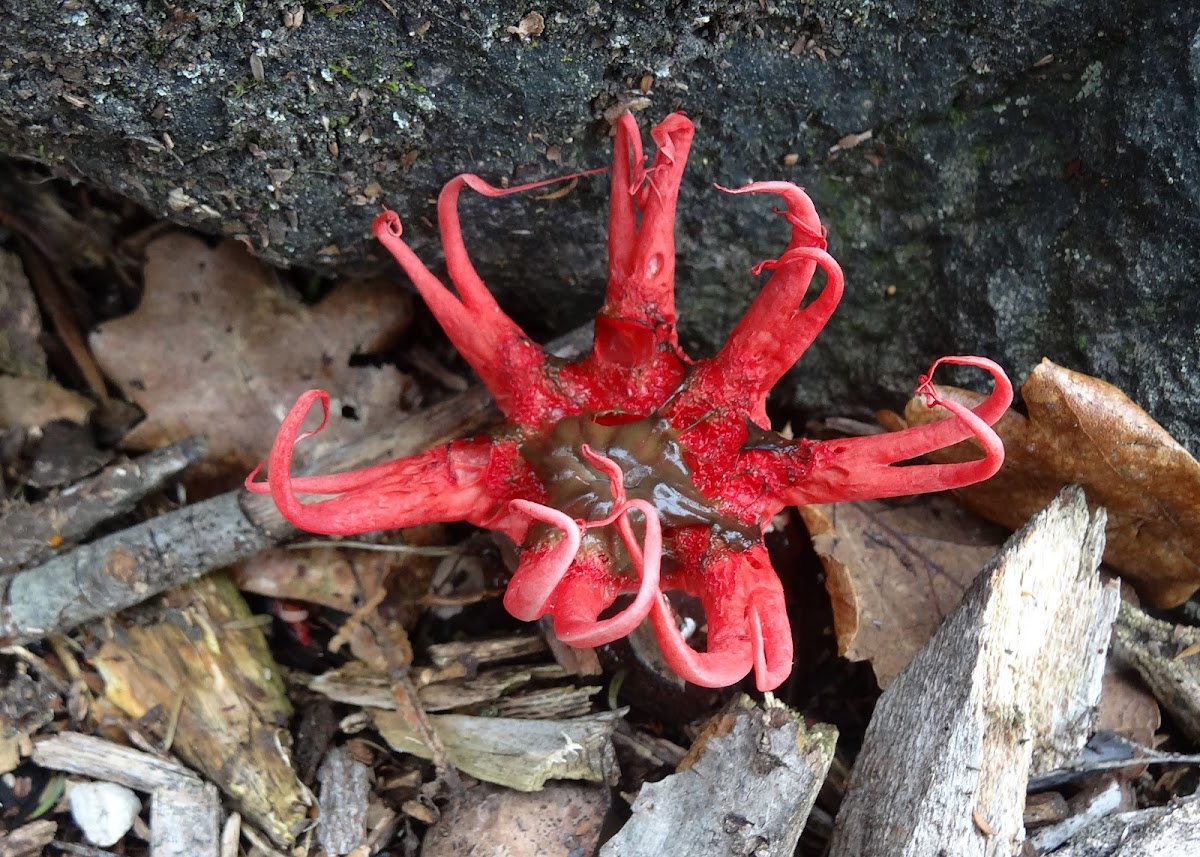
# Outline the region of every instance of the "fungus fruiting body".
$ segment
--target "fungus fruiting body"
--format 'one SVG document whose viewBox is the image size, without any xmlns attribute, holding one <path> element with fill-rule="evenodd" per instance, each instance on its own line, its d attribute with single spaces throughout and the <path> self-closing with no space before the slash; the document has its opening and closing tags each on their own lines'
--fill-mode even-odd
<svg viewBox="0 0 1200 857">
<path fill-rule="evenodd" d="M 590 352 L 574 362 L 550 357 L 502 311 L 474 269 L 464 247 L 456 202 L 463 186 L 493 197 L 532 187 L 497 189 L 473 175 L 459 175 L 442 188 L 437 215 L 454 294 L 429 271 L 402 239 L 398 215 L 386 210 L 374 222 L 374 234 L 404 268 L 448 336 L 493 395 L 507 421 L 489 434 L 355 471 L 323 476 L 292 477 L 292 455 L 306 417 L 318 402 L 327 413 L 329 399 L 325 391 L 308 391 L 287 415 L 269 456 L 269 482 L 246 482 L 253 491 L 270 492 L 284 516 L 301 529 L 331 535 L 347 535 L 436 521 L 464 521 L 505 534 L 523 549 L 503 601 L 509 612 L 525 621 L 552 614 L 556 636 L 574 646 L 597 646 L 620 638 L 649 618 L 666 660 L 684 679 L 709 687 L 732 685 L 753 670 L 759 690 L 775 689 L 791 671 L 793 646 L 781 583 L 771 567 L 762 533 L 785 506 L 893 496 L 953 488 L 985 479 L 1000 467 L 1004 449 L 990 427 L 1011 402 L 1011 384 L 997 364 L 979 357 L 947 357 L 937 361 L 983 368 L 995 379 L 991 395 L 973 411 L 939 396 L 927 375 L 918 390 L 952 412 L 943 421 L 891 434 L 823 441 L 785 438 L 771 430 L 765 411 L 766 395 L 823 328 L 843 294 L 842 270 L 826 251 L 825 232 L 808 195 L 787 181 L 755 182 L 727 193 L 776 195 L 792 233 L 783 254 L 754 268 L 771 276 L 716 357 L 694 361 L 681 350 L 676 333 L 674 227 L 677 196 L 694 129 L 683 114 L 672 114 L 650 132 L 658 150 L 647 168 L 636 122 L 626 113 L 616 125 L 608 242 L 608 284 Z M 664 592 L 675 589 L 699 598 L 707 621 L 706 646 L 698 651 L 685 638 Z M 985 457 L 969 463 L 896 465 L 971 436 L 981 443 Z M 824 288 L 805 305 L 806 293 L 818 267 L 825 273 Z M 305 504 L 299 495 L 326 495 Z"/>
</svg>

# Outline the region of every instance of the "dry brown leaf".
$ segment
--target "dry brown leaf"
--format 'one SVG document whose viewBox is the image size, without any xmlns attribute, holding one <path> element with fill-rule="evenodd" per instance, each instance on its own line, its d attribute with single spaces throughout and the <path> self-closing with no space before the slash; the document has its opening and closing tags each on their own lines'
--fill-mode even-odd
<svg viewBox="0 0 1200 857">
<path fill-rule="evenodd" d="M 1118 733 L 1143 746 L 1150 747 L 1154 745 L 1154 737 L 1161 724 L 1161 714 L 1157 701 L 1134 670 L 1117 665 L 1111 658 L 1106 665 L 1101 698 L 1095 729 Z"/>
<path fill-rule="evenodd" d="M 973 578 L 994 554 L 1005 536 L 998 529 L 974 517 L 943 496 L 931 495 L 900 505 L 883 501 L 852 502 L 801 507 L 800 512 L 826 570 L 826 586 L 832 602 L 839 653 L 855 661 L 870 661 L 880 686 L 885 688 L 930 638 L 944 616 L 955 608 Z"/>
<path fill-rule="evenodd" d="M 1106 561 L 1134 584 L 1140 596 L 1158 608 L 1176 607 L 1200 587 L 1200 463 L 1119 389 L 1103 381 L 1043 360 L 1021 388 L 1028 418 L 1010 409 L 994 427 L 1005 442 L 1006 462 L 991 480 L 957 491 L 964 504 L 981 515 L 1016 530 L 1069 483 L 1084 487 L 1090 507 L 1103 506 L 1108 511 Z M 894 414 L 879 414 L 890 430 L 944 418 L 945 410 L 927 408 L 920 399 L 910 400 L 903 420 Z M 929 455 L 936 462 L 957 462 L 979 457 L 982 453 L 972 440 Z M 940 386 L 942 393 L 971 406 L 983 399 L 977 393 Z"/>
<path fill-rule="evenodd" d="M 30 428 L 41 426 L 56 420 L 66 420 L 79 425 L 85 424 L 90 413 L 95 407 L 94 403 L 82 395 L 66 389 L 53 380 L 24 377 L 0 376 L 0 430 L 19 426 Z"/>
<path fill-rule="evenodd" d="M 305 455 L 317 456 L 322 448 L 380 431 L 396 415 L 406 379 L 395 367 L 349 366 L 351 354 L 378 349 L 405 329 L 411 317 L 411 299 L 393 284 L 363 281 L 343 283 L 315 307 L 308 307 L 282 290 L 272 271 L 232 240 L 212 247 L 186 233 L 172 232 L 150 244 L 146 249 L 145 294 L 134 314 L 101 325 L 91 336 L 91 345 L 105 372 L 146 412 L 146 419 L 124 439 L 127 446 L 137 449 L 153 448 L 193 434 L 206 434 L 213 448 L 202 478 L 227 482 L 248 471 L 264 456 L 283 416 L 301 392 L 318 386 L 334 396 L 330 429 L 301 448 Z"/>
</svg>

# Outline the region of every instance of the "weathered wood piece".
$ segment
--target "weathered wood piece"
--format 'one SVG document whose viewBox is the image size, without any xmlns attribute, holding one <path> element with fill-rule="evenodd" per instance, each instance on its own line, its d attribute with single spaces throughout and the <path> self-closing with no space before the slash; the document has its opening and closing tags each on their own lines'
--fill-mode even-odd
<svg viewBox="0 0 1200 857">
<path fill-rule="evenodd" d="M 298 780 L 290 758 L 291 735 L 286 727 L 292 712 L 280 675 L 262 633 L 241 596 L 225 575 L 212 575 L 166 594 L 157 606 L 95 626 L 97 650 L 89 659 L 105 681 L 104 696 L 121 710 L 156 733 L 173 752 L 216 784 L 251 823 L 282 847 L 289 847 L 307 822 L 308 791 Z"/>
<path fill-rule="evenodd" d="M 139 500 L 158 489 L 204 458 L 209 444 L 199 437 L 182 440 L 134 459 L 109 466 L 95 476 L 40 503 L 15 507 L 0 518 L 0 572 L 49 558 L 64 544 L 71 545 L 84 537 L 100 524 L 131 511 Z"/>
<path fill-rule="evenodd" d="M 1062 849 L 1053 852 L 1056 857 L 1188 857 L 1200 853 L 1200 799 L 1192 797 L 1170 805 L 1118 814 L 1101 820 L 1088 827 Z"/>
<path fill-rule="evenodd" d="M 94 737 L 66 732 L 35 742 L 32 757 L 34 763 L 43 767 L 119 784 L 151 795 L 151 857 L 218 857 L 221 852 L 221 808 L 217 789 L 212 784 L 204 782 L 190 770 L 171 761 Z"/>
<path fill-rule="evenodd" d="M 502 666 L 482 671 L 472 679 L 453 679 L 420 685 L 417 695 L 423 709 L 428 712 L 441 712 L 481 703 L 491 703 L 533 681 L 551 681 L 565 678 L 565 672 L 556 664 Z M 338 702 L 366 707 L 394 710 L 397 704 L 393 696 L 391 679 L 359 661 L 352 662 L 317 676 L 302 678 L 308 688 Z"/>
<path fill-rule="evenodd" d="M 430 645 L 427 652 L 434 665 L 443 669 L 458 664 L 464 665 L 471 674 L 482 665 L 539 654 L 546 650 L 546 643 L 539 635 L 519 634 L 512 636 L 470 641 L 458 641 Z"/>
<path fill-rule="evenodd" d="M 1170 714 L 1176 724 L 1192 742 L 1200 742 L 1200 655 L 1200 628 L 1166 622 L 1152 618 L 1138 608 L 1122 603 L 1115 630 L 1114 656 L 1135 668 L 1159 702 Z M 1186 650 L 1191 650 L 1192 655 L 1179 657 Z"/>
<path fill-rule="evenodd" d="M 1083 744 L 1100 691 L 1108 639 L 1117 608 L 1117 584 L 1102 584 L 1096 571 L 1104 545 L 1104 511 L 1089 517 L 1082 490 L 1072 485 L 1014 536 L 971 586 L 959 607 L 880 698 L 835 825 L 830 854 L 836 857 L 855 855 L 1013 855 L 1020 851 L 1024 837 L 1022 812 L 1029 773 L 1049 770 L 1074 756 Z"/>
<path fill-rule="evenodd" d="M 369 767 L 353 758 L 345 747 L 336 747 L 327 754 L 316 776 L 320 784 L 316 836 L 318 842 L 327 854 L 338 857 L 348 854 L 363 843 L 367 834 L 367 816 L 371 775 Z"/>
<path fill-rule="evenodd" d="M 270 497 L 237 490 L 159 517 L 87 544 L 0 581 L 0 645 L 30 642 L 113 613 L 296 536 L 297 531 L 283 520 Z M 386 436 L 375 436 L 342 448 L 336 455 L 323 457 L 311 469 L 329 473 L 414 453 L 441 442 L 482 431 L 499 418 L 486 390 L 478 386 L 425 411 L 400 416 Z M 590 344 L 591 327 L 583 327 L 551 343 L 547 350 L 563 357 L 581 354 Z"/>
<path fill-rule="evenodd" d="M 630 820 L 600 851 L 601 857 L 660 857 L 677 854 L 692 857 L 725 857 L 729 855 L 761 855 L 765 857 L 787 857 L 792 854 L 833 757 L 837 731 L 823 723 L 808 728 L 796 714 L 779 705 L 762 709 L 743 696 L 716 723 L 716 728 L 700 739 L 684 763 L 693 758 L 693 764 L 657 783 L 645 783 L 634 802 Z"/>
<path fill-rule="evenodd" d="M 36 857 L 45 853 L 45 849 L 54 838 L 58 827 L 57 823 L 44 819 L 31 822 L 20 827 L 0 838 L 0 857 Z"/>
<path fill-rule="evenodd" d="M 548 779 L 571 779 L 615 785 L 618 771 L 612 736 L 617 720 L 624 712 L 608 712 L 567 720 L 524 720 L 464 715 L 429 715 L 429 720 L 457 769 L 478 779 L 523 791 L 538 791 Z M 429 759 L 432 753 L 409 723 L 398 712 L 375 709 L 367 709 L 377 730 L 393 749 Z"/>
</svg>

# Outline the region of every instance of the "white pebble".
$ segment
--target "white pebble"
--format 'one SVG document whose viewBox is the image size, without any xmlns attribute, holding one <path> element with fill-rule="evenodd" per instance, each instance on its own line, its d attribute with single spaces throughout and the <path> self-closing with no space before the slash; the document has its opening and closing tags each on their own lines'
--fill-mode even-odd
<svg viewBox="0 0 1200 857">
<path fill-rule="evenodd" d="M 68 796 L 71 814 L 87 840 L 93 845 L 106 848 L 119 842 L 130 829 L 141 810 L 141 804 L 134 792 L 123 786 L 107 782 L 85 782 L 71 786 Z"/>
</svg>

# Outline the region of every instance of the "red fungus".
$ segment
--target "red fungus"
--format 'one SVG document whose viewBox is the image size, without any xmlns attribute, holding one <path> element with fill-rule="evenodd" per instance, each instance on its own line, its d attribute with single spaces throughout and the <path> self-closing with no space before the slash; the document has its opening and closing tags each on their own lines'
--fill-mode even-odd
<svg viewBox="0 0 1200 857">
<path fill-rule="evenodd" d="M 284 516 L 301 529 L 337 536 L 457 519 L 500 532 L 524 547 L 503 602 L 512 615 L 528 621 L 551 613 L 557 635 L 574 646 L 596 646 L 618 639 L 649 617 L 667 662 L 685 679 L 712 688 L 732 684 L 753 670 L 759 690 L 775 689 L 792 670 L 792 638 L 781 587 L 761 538 L 773 515 L 790 505 L 885 497 L 953 488 L 986 479 L 1003 463 L 1003 446 L 990 427 L 1011 403 L 1012 387 L 1000 367 L 981 357 L 946 357 L 936 362 L 982 367 L 994 378 L 993 393 L 973 411 L 940 397 L 927 375 L 918 391 L 951 410 L 951 418 L 892 434 L 829 441 L 789 440 L 771 431 L 764 408 L 768 392 L 821 331 L 843 294 L 843 273 L 826 250 L 825 233 L 809 196 L 789 182 L 756 182 L 728 193 L 771 193 L 781 198 L 792 235 L 782 255 L 753 269 L 773 273 L 718 355 L 693 361 L 678 346 L 674 300 L 674 226 L 676 201 L 694 127 L 682 113 L 669 116 L 650 132 L 658 151 L 646 169 L 637 124 L 628 113 L 617 124 L 610 207 L 608 285 L 590 353 L 571 363 L 548 356 L 499 307 L 467 258 L 456 204 L 463 185 L 491 197 L 536 187 L 495 188 L 473 175 L 460 175 L 444 186 L 437 204 L 447 268 L 459 295 L 450 292 L 402 241 L 400 218 L 386 209 L 375 221 L 374 233 L 409 275 L 448 336 L 490 390 L 508 422 L 486 436 L 454 442 L 410 457 L 336 475 L 292 477 L 292 455 L 304 420 L 316 402 L 328 414 L 328 394 L 314 390 L 302 396 L 285 419 L 269 456 L 269 483 L 246 481 L 251 490 L 271 493 Z M 688 645 L 663 591 L 679 589 L 700 599 L 708 622 L 706 651 Z M 973 436 L 983 444 L 984 459 L 961 464 L 895 465 Z M 814 300 L 801 305 L 817 267 L 825 272 L 825 287 Z M 623 592 L 634 598 L 614 615 L 603 617 Z M 330 495 L 306 504 L 297 495 Z"/>
</svg>

